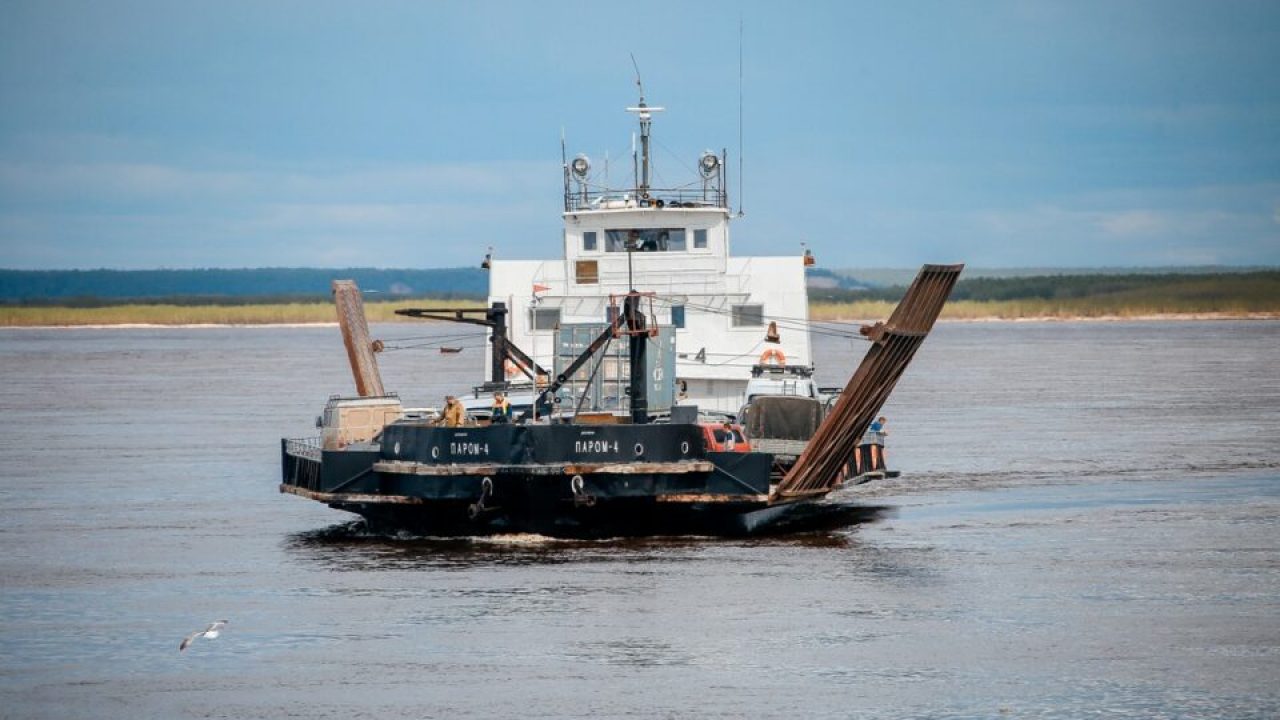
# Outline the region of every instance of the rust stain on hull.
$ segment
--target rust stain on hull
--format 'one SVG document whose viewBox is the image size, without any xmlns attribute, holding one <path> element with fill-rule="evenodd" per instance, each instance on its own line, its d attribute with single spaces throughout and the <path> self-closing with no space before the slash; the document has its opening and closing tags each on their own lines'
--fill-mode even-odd
<svg viewBox="0 0 1280 720">
<path fill-rule="evenodd" d="M 426 499 L 408 496 L 352 493 L 329 493 L 309 490 L 288 484 L 281 484 L 279 488 L 281 493 L 287 493 L 313 500 L 326 503 L 373 504 L 393 504 L 416 505 L 426 504 Z"/>
<path fill-rule="evenodd" d="M 292 494 L 308 499 L 329 504 L 380 504 L 423 505 L 431 502 L 423 498 L 400 495 L 388 495 L 361 493 L 330 493 L 310 490 L 282 483 L 279 487 L 280 492 Z M 660 503 L 682 503 L 693 504 L 716 503 L 765 504 L 768 500 L 768 495 L 740 495 L 692 493 L 660 495 L 653 498 Z M 625 498 L 632 501 L 636 498 Z"/>
<path fill-rule="evenodd" d="M 728 503 L 761 504 L 768 503 L 768 495 L 763 494 L 751 495 L 710 494 L 703 493 L 684 493 L 661 495 L 655 497 L 656 502 L 663 503 Z"/>
<path fill-rule="evenodd" d="M 714 471 L 715 465 L 708 461 L 686 461 L 666 463 L 556 464 L 526 465 L 480 464 L 457 464 L 437 465 L 408 461 L 378 461 L 373 466 L 374 471 L 385 473 L 430 476 L 490 476 L 503 474 L 560 475 L 613 474 L 617 475 L 709 473 Z"/>
</svg>

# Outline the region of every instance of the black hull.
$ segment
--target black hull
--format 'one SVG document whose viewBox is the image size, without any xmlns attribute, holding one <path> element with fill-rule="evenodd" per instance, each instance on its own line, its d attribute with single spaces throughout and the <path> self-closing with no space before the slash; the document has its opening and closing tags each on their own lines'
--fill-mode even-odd
<svg viewBox="0 0 1280 720">
<path fill-rule="evenodd" d="M 502 427 L 451 429 L 404 423 L 387 426 L 381 443 L 330 450 L 294 440 L 282 443 L 283 481 L 279 489 L 364 517 L 373 531 L 445 537 L 521 533 L 570 538 L 597 538 L 650 536 L 742 536 L 801 531 L 847 525 L 874 515 L 877 508 L 833 505 L 812 497 L 780 501 L 769 496 L 773 456 L 767 453 L 713 452 L 704 449 L 699 428 L 693 425 Z"/>
<path fill-rule="evenodd" d="M 562 508 L 530 513 L 528 508 L 498 508 L 471 518 L 471 508 L 465 503 L 436 503 L 429 506 L 403 506 L 337 503 L 330 506 L 360 515 L 371 532 L 436 537 L 473 537 L 508 534 L 534 534 L 556 538 L 597 540 L 610 538 L 663 536 L 734 537 L 766 536 L 835 530 L 878 519 L 886 513 L 887 507 L 806 501 L 755 509 L 699 506 L 672 507 L 645 500 L 624 500 L 598 504 L 591 508 Z"/>
<path fill-rule="evenodd" d="M 476 511 L 466 503 L 436 503 L 429 506 L 339 505 L 335 507 L 361 515 L 373 532 L 407 532 L 411 534 L 444 537 L 527 533 L 559 538 L 594 539 L 664 535 L 748 535 L 742 520 L 747 511 L 723 507 L 665 506 L 650 499 L 636 498 L 596 502 L 594 507 L 575 507 L 571 504 L 549 507 L 537 502 Z"/>
</svg>

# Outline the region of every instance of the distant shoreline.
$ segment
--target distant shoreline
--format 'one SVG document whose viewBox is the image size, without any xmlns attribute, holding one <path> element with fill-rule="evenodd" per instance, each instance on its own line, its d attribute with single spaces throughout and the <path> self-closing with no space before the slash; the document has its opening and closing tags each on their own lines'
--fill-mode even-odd
<svg viewBox="0 0 1280 720">
<path fill-rule="evenodd" d="M 1087 316 L 966 317 L 940 318 L 938 324 L 1015 323 L 1097 323 L 1199 321 L 1269 321 L 1280 320 L 1280 312 L 1221 313 L 1217 312 L 1181 313 Z M 34 325 L 0 324 L 0 329 L 9 330 L 124 330 L 147 329 L 283 329 L 337 327 L 339 323 L 333 322 L 289 322 L 277 323 L 267 322 L 235 323 L 115 323 Z M 885 318 L 838 318 L 834 319 L 812 319 L 810 324 L 857 324 L 878 322 Z M 372 321 L 371 324 L 416 324 L 410 321 Z"/>
<path fill-rule="evenodd" d="M 937 323 L 985 323 L 989 322 L 1008 323 L 1043 322 L 1124 322 L 1250 320 L 1280 320 L 1280 312 L 1253 312 L 1235 313 L 1213 312 L 1198 312 L 1196 313 L 1159 313 L 1124 315 L 1068 316 L 1053 315 L 1014 317 L 989 316 L 981 317 L 941 317 Z M 810 320 L 814 323 L 828 322 L 857 323 L 875 322 L 878 320 L 858 319 L 842 319 L 830 320 Z"/>
<path fill-rule="evenodd" d="M 337 327 L 339 323 L 335 322 L 262 323 L 116 323 L 82 324 L 28 325 L 0 324 L 0 329 L 7 330 L 75 330 L 79 329 L 96 330 L 161 329 L 221 329 L 238 328 L 261 329 L 283 329 L 318 327 Z"/>
<path fill-rule="evenodd" d="M 1263 319 L 1280 317 L 1280 274 L 1280 270 L 1224 275 L 1168 275 L 1068 276 L 959 280 L 943 310 L 941 320 L 982 322 Z M 301 326 L 333 323 L 337 319 L 331 297 L 258 296 L 237 299 L 228 297 L 174 296 L 165 298 L 117 302 L 89 297 L 64 304 L 0 304 L 0 327 L 180 327 Z M 858 290 L 833 288 L 809 290 L 808 316 L 811 322 L 860 322 L 890 318 L 904 291 L 899 288 Z M 369 323 L 422 322 L 396 314 L 406 309 L 428 307 L 485 308 L 485 300 L 436 297 L 393 297 L 368 291 L 363 307 Z M 729 313 L 727 307 L 708 311 Z M 762 314 L 770 320 L 767 307 Z"/>
</svg>

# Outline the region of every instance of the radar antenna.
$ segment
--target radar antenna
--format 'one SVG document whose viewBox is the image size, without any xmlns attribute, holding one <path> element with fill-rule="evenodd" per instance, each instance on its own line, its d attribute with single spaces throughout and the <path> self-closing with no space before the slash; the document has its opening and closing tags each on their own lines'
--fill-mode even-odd
<svg viewBox="0 0 1280 720">
<path fill-rule="evenodd" d="M 739 152 L 738 156 L 739 168 L 738 181 L 739 185 L 738 196 L 738 217 L 744 217 L 743 203 L 745 194 L 745 181 L 743 169 L 743 51 L 743 19 L 740 13 L 739 34 L 739 118 Z"/>
</svg>

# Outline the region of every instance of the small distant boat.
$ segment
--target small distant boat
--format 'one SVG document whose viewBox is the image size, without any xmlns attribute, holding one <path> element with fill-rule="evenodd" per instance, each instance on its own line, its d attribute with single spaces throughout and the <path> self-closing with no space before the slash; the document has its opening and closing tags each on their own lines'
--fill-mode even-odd
<svg viewBox="0 0 1280 720">
<path fill-rule="evenodd" d="M 460 353 L 463 348 L 459 347 L 447 347 L 441 346 L 439 350 L 441 354 L 453 354 Z"/>
</svg>

